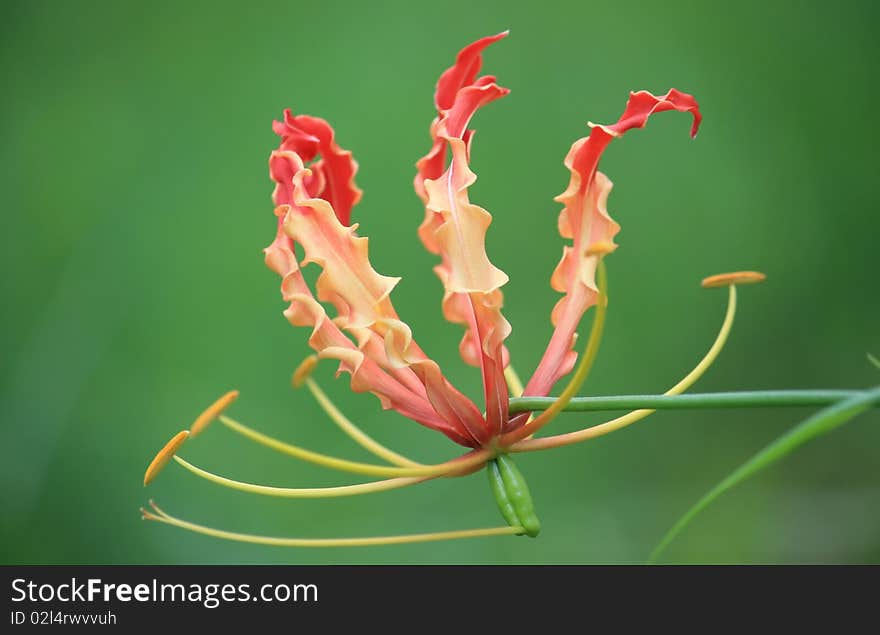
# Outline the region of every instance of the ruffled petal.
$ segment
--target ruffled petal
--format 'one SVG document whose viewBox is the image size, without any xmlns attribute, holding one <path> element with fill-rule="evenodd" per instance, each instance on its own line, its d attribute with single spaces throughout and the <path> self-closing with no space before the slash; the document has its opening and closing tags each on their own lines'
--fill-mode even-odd
<svg viewBox="0 0 880 635">
<path fill-rule="evenodd" d="M 597 169 L 601 155 L 611 140 L 631 129 L 644 127 L 651 114 L 671 110 L 691 113 L 693 117 L 691 136 L 696 135 L 701 119 L 698 105 L 693 97 L 673 89 L 659 98 L 646 91 L 632 92 L 622 117 L 613 125 L 592 125 L 590 136 L 575 141 L 564 161 L 571 173 L 568 189 L 554 199 L 565 206 L 559 216 L 559 231 L 563 238 L 572 239 L 572 244 L 563 248 L 563 255 L 551 278 L 552 288 L 565 294 L 554 308 L 551 317 L 555 329 L 544 355 L 526 387 L 523 394 L 535 396 L 547 395 L 557 380 L 572 370 L 577 355 L 572 349 L 578 325 L 585 311 L 596 303 L 598 295 L 595 278 L 598 256 L 591 247 L 605 243 L 616 249 L 613 239 L 621 227 L 607 214 L 606 202 L 613 183 Z"/>
<path fill-rule="evenodd" d="M 457 56 L 455 64 L 440 75 L 435 92 L 435 106 L 438 111 L 443 111 L 451 108 L 459 90 L 474 83 L 482 65 L 482 51 L 493 43 L 507 36 L 509 32 L 505 31 L 498 34 L 482 38 L 461 49 Z"/>
<path fill-rule="evenodd" d="M 308 343 L 321 357 L 337 359 L 340 363 L 340 370 L 352 374 L 352 388 L 357 392 L 370 391 L 379 398 L 384 408 L 392 408 L 428 427 L 447 433 L 450 426 L 434 411 L 420 382 L 416 390 L 383 369 L 382 365 L 363 353 L 340 329 L 334 321 L 329 319 L 322 305 L 315 300 L 302 274 L 294 252 L 290 247 L 289 238 L 282 231 L 265 251 L 267 265 L 282 277 L 282 298 L 290 304 L 283 314 L 293 325 L 313 327 Z M 286 213 L 283 206 L 276 209 L 277 213 Z M 454 441 L 459 442 L 461 435 L 456 434 Z M 339 351 L 349 351 L 344 355 Z"/>
<path fill-rule="evenodd" d="M 312 172 L 311 181 L 306 185 L 310 196 L 324 199 L 331 205 L 343 225 L 349 225 L 351 210 L 362 198 L 362 190 L 355 185 L 354 178 L 359 166 L 350 151 L 342 149 L 335 141 L 334 129 L 323 119 L 306 115 L 294 116 L 289 109 L 285 109 L 283 122 L 273 121 L 273 129 L 282 139 L 279 150 L 296 152 L 304 162 L 312 161 L 319 154 L 320 159 L 309 166 Z"/>
<path fill-rule="evenodd" d="M 296 186 L 296 206 L 287 206 L 284 223 L 284 230 L 293 241 L 302 245 L 306 254 L 302 264 L 317 263 L 322 269 L 316 283 L 317 296 L 320 301 L 331 303 L 338 312 L 338 321 L 343 328 L 368 328 L 392 312 L 389 295 L 400 279 L 378 274 L 371 266 L 368 256 L 368 239 L 354 233 L 358 225 L 346 227 L 337 220 L 331 206 L 324 199 L 306 198 L 304 188 Z M 307 173 L 307 169 L 295 175 L 294 180 L 297 185 Z"/>
<path fill-rule="evenodd" d="M 452 109 L 461 90 L 468 87 L 477 88 L 484 87 L 495 83 L 495 76 L 477 77 L 482 64 L 482 51 L 493 43 L 507 36 L 508 31 L 482 38 L 462 49 L 457 56 L 455 64 L 440 75 L 435 92 L 435 105 L 438 115 L 433 121 L 429 129 L 432 145 L 430 151 L 416 163 L 417 172 L 414 182 L 415 190 L 423 202 L 427 203 L 427 194 L 424 187 L 424 180 L 439 178 L 445 169 L 446 152 L 447 148 L 446 141 L 437 134 L 441 121 L 449 110 Z M 464 130 L 460 136 L 469 147 L 472 131 Z M 430 231 L 420 229 L 420 235 L 423 240 L 430 239 Z M 500 89 L 502 93 L 496 94 L 495 98 L 508 94 L 508 89 Z M 431 224 L 430 213 L 424 223 Z"/>
<path fill-rule="evenodd" d="M 282 294 L 291 304 L 285 314 L 294 325 L 313 327 L 309 342 L 322 358 L 332 358 L 340 362 L 340 372 L 349 372 L 353 391 L 371 391 L 379 397 L 383 405 L 444 434 L 457 443 L 470 447 L 479 447 L 489 439 L 485 420 L 477 407 L 445 379 L 436 364 L 425 356 L 413 339 L 409 327 L 399 319 L 391 303 L 390 294 L 399 279 L 381 275 L 374 270 L 369 260 L 367 239 L 356 235 L 357 225 L 345 226 L 328 200 L 314 196 L 315 174 L 294 150 L 278 150 L 270 156 L 270 174 L 276 182 L 275 198 L 279 223 L 275 241 L 266 249 L 266 263 L 283 277 Z M 317 298 L 313 296 L 303 277 L 293 247 L 296 242 L 303 246 L 305 257 L 302 264 L 315 263 L 322 269 L 316 283 Z M 319 300 L 334 306 L 338 315 L 330 320 Z M 356 341 L 351 340 L 343 331 L 347 331 Z"/>
<path fill-rule="evenodd" d="M 510 333 L 510 326 L 501 313 L 503 295 L 500 289 L 508 280 L 506 274 L 492 264 L 486 253 L 485 236 L 492 219 L 486 210 L 470 202 L 467 191 L 477 178 L 467 165 L 473 132 L 468 129 L 469 122 L 479 108 L 507 94 L 508 90 L 496 84 L 493 77 L 477 78 L 481 63 L 481 52 L 485 47 L 503 37 L 504 33 L 474 42 L 459 53 L 455 65 L 441 75 L 435 95 L 438 117 L 431 125 L 433 144 L 430 152 L 417 163 L 416 190 L 425 203 L 426 215 L 418 233 L 427 249 L 441 257 L 441 262 L 434 269 L 444 286 L 443 311 L 446 318 L 465 327 L 466 331 L 459 348 L 464 360 L 481 368 L 487 406 L 486 417 L 491 434 L 498 434 L 507 419 L 507 388 L 503 378 L 503 370 L 508 358 L 503 343 Z M 447 149 L 451 154 L 451 161 L 446 165 Z"/>
</svg>

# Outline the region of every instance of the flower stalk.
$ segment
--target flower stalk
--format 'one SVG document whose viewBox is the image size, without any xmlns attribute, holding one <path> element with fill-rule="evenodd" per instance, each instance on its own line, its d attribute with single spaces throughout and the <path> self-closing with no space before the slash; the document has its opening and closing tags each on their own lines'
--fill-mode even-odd
<svg viewBox="0 0 880 635">
<path fill-rule="evenodd" d="M 861 394 L 862 390 L 802 389 L 795 390 L 738 391 L 734 392 L 695 393 L 678 395 L 650 394 L 577 397 L 570 400 L 562 411 L 567 412 L 590 412 L 638 409 L 671 410 L 761 408 L 827 406 Z M 512 413 L 546 410 L 558 400 L 553 397 L 523 397 L 510 399 L 510 409 Z M 880 407 L 880 401 L 872 406 Z"/>
</svg>

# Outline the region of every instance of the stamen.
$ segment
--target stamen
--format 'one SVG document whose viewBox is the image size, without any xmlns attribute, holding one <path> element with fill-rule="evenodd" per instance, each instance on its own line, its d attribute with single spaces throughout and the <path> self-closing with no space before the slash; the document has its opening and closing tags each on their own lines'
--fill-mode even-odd
<svg viewBox="0 0 880 635">
<path fill-rule="evenodd" d="M 656 411 L 652 409 L 639 409 L 603 423 L 574 432 L 537 439 L 524 440 L 508 448 L 512 452 L 522 452 L 546 449 L 567 445 L 598 437 L 620 429 L 645 418 Z M 694 369 L 664 394 L 669 395 L 679 395 L 692 386 L 714 362 L 726 343 L 734 321 L 737 297 L 735 284 L 731 284 L 729 288 L 728 305 L 725 317 L 716 339 L 707 353 Z"/>
<path fill-rule="evenodd" d="M 702 288 L 716 288 L 731 285 L 757 283 L 766 280 L 766 275 L 760 272 L 752 271 L 741 271 L 718 274 L 704 278 L 701 284 Z"/>
<path fill-rule="evenodd" d="M 599 258 L 597 268 L 598 288 L 599 294 L 596 305 L 596 310 L 590 335 L 586 347 L 575 372 L 570 381 L 558 398 L 548 409 L 523 426 L 502 436 L 501 441 L 502 447 L 507 447 L 531 436 L 555 418 L 568 404 L 571 399 L 578 393 L 589 373 L 596 358 L 603 333 L 608 301 L 607 294 L 607 274 L 603 259 Z"/>
<path fill-rule="evenodd" d="M 524 387 L 520 378 L 514 369 L 512 364 L 508 364 L 504 371 L 506 381 L 511 397 L 521 397 L 524 391 Z M 528 423 L 533 419 L 533 415 L 529 414 L 527 421 Z"/>
<path fill-rule="evenodd" d="M 332 401 L 313 379 L 306 377 L 303 381 L 315 399 L 330 419 L 358 444 L 376 456 L 384 459 L 390 463 L 403 467 L 424 467 L 424 465 L 411 460 L 393 451 L 374 440 L 346 417 L 335 405 Z"/>
<path fill-rule="evenodd" d="M 239 397 L 239 390 L 233 390 L 226 393 L 212 404 L 199 415 L 190 428 L 190 434 L 194 437 L 201 433 L 207 426 L 223 412 Z"/>
<path fill-rule="evenodd" d="M 168 441 L 162 449 L 157 454 L 146 469 L 144 477 L 144 486 L 146 486 L 155 479 L 158 474 L 175 454 L 177 451 L 190 435 L 190 431 L 184 430 L 175 435 L 172 439 Z"/>
<path fill-rule="evenodd" d="M 193 474 L 212 482 L 228 488 L 261 495 L 288 498 L 329 498 L 359 495 L 396 489 L 419 483 L 434 478 L 429 476 L 400 478 L 394 478 L 381 481 L 342 486 L 314 488 L 289 488 L 261 485 L 234 480 L 211 473 L 190 463 L 178 456 L 173 456 L 175 461 Z"/>
<path fill-rule="evenodd" d="M 271 546 L 292 547 L 361 547 L 418 543 L 481 537 L 513 535 L 524 533 L 523 527 L 500 527 L 430 533 L 389 536 L 345 538 L 293 538 L 271 537 L 220 530 L 178 519 L 164 512 L 151 501 L 155 513 L 141 508 L 142 517 L 146 520 L 160 522 L 201 534 L 233 541 Z"/>
<path fill-rule="evenodd" d="M 317 355 L 310 355 L 304 359 L 295 371 L 292 377 L 292 385 L 296 388 L 300 388 L 306 380 L 310 377 L 318 363 L 319 359 Z"/>
<path fill-rule="evenodd" d="M 148 503 L 152 511 L 149 510 L 143 507 L 140 508 L 141 513 L 144 520 L 155 520 L 167 517 L 168 515 L 158 507 L 153 499 L 149 499 Z"/>
<path fill-rule="evenodd" d="M 275 439 L 248 427 L 222 414 L 219 419 L 225 426 L 251 440 L 266 447 L 308 462 L 341 471 L 384 477 L 433 476 L 461 476 L 469 474 L 483 466 L 492 456 L 492 452 L 486 449 L 476 450 L 457 458 L 440 464 L 417 467 L 400 467 L 384 466 L 351 461 L 318 453 Z"/>
<path fill-rule="evenodd" d="M 511 363 L 504 370 L 505 379 L 508 385 L 509 390 L 512 396 L 517 398 L 522 396 L 524 389 L 521 379 L 514 369 Z"/>
</svg>

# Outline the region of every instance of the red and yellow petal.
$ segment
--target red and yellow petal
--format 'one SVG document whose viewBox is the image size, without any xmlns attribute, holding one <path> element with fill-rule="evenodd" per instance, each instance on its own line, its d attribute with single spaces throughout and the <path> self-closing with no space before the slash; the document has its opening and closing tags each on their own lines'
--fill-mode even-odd
<svg viewBox="0 0 880 635">
<path fill-rule="evenodd" d="M 485 239 L 492 217 L 486 210 L 470 202 L 467 190 L 477 179 L 468 164 L 473 131 L 468 129 L 469 122 L 479 108 L 506 95 L 509 91 L 495 83 L 494 76 L 477 77 L 482 61 L 481 55 L 485 47 L 507 35 L 503 34 L 482 39 L 462 49 L 453 65 L 440 76 L 435 97 L 439 117 L 431 124 L 432 148 L 417 164 L 416 190 L 425 203 L 425 219 L 419 229 L 419 235 L 426 248 L 442 260 L 434 269 L 444 286 L 443 311 L 445 318 L 466 328 L 460 349 L 463 360 L 481 368 L 487 406 L 486 417 L 490 432 L 497 435 L 507 418 L 507 388 L 502 376 L 508 356 L 503 344 L 512 329 L 501 313 L 503 295 L 500 289 L 508 280 L 507 275 L 491 263 L 486 253 Z M 452 159 L 446 164 L 447 149 Z"/>
<path fill-rule="evenodd" d="M 563 238 L 570 239 L 573 244 L 564 247 L 562 257 L 551 278 L 552 288 L 565 294 L 554 308 L 551 318 L 555 328 L 545 353 L 525 389 L 525 395 L 547 395 L 559 378 L 571 371 L 576 355 L 572 349 L 578 325 L 585 311 L 595 304 L 598 296 L 595 278 L 598 260 L 615 248 L 614 239 L 620 228 L 607 212 L 606 204 L 612 185 L 609 179 L 597 169 L 603 151 L 612 140 L 631 129 L 644 127 L 652 114 L 672 110 L 691 113 L 693 120 L 691 135 L 695 136 L 702 118 L 694 97 L 673 89 L 659 98 L 643 90 L 631 94 L 623 114 L 614 125 L 592 125 L 590 136 L 575 141 L 564 161 L 570 172 L 569 187 L 554 200 L 564 205 L 559 217 L 559 231 Z"/>
<path fill-rule="evenodd" d="M 282 295 L 290 304 L 285 314 L 292 325 L 312 327 L 309 343 L 319 357 L 338 360 L 340 372 L 350 373 L 352 390 L 376 394 L 385 408 L 391 408 L 465 446 L 478 447 L 490 438 L 480 409 L 448 382 L 437 367 L 413 340 L 409 327 L 399 319 L 389 296 L 399 279 L 378 274 L 370 263 L 368 239 L 357 235 L 357 225 L 347 226 L 347 218 L 333 207 L 332 198 L 349 207 L 360 197 L 344 187 L 341 195 L 333 189 L 334 178 L 340 184 L 339 175 L 353 175 L 353 170 L 334 169 L 327 158 L 332 154 L 320 144 L 332 142 L 332 131 L 323 120 L 286 114 L 281 146 L 270 158 L 270 174 L 276 183 L 274 197 L 278 222 L 276 238 L 266 250 L 266 263 L 282 277 Z M 314 263 L 321 268 L 313 294 L 303 276 L 299 266 Z M 308 168 L 296 149 L 323 156 Z M 293 249 L 298 242 L 306 256 L 300 264 Z M 321 302 L 334 306 L 337 315 L 331 320 Z M 295 126 L 297 134 L 289 133 Z"/>
</svg>

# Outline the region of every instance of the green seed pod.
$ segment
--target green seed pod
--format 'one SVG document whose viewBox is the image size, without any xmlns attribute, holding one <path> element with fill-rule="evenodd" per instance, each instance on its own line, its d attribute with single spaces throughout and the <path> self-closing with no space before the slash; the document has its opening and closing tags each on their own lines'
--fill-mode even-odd
<svg viewBox="0 0 880 635">
<path fill-rule="evenodd" d="M 490 460 L 487 465 L 487 473 L 490 487 L 494 495 L 500 512 L 507 523 L 513 527 L 521 526 L 521 523 L 517 515 L 513 505 L 507 493 L 503 479 L 498 465 L 497 460 Z"/>
<path fill-rule="evenodd" d="M 501 455 L 489 462 L 487 470 L 492 490 L 502 515 L 511 526 L 520 526 L 525 530 L 525 534 L 531 537 L 537 536 L 540 531 L 541 525 L 535 513 L 531 496 L 524 478 L 510 457 L 506 455 Z"/>
</svg>

